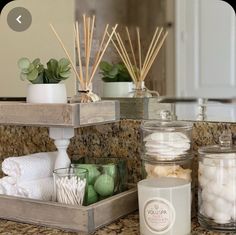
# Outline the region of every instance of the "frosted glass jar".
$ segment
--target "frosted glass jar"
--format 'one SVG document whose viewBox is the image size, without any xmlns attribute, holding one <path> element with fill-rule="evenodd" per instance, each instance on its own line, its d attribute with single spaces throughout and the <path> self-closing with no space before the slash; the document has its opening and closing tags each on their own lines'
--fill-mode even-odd
<svg viewBox="0 0 236 235">
<path fill-rule="evenodd" d="M 199 169 L 198 173 L 199 189 L 198 196 L 199 206 L 198 215 L 199 223 L 204 227 L 208 229 L 226 231 L 236 231 L 236 147 L 230 145 L 230 140 L 227 144 L 226 140 L 222 141 L 220 146 L 209 146 L 199 149 Z"/>
<path fill-rule="evenodd" d="M 156 178 L 167 177 L 172 177 L 177 178 L 184 179 L 190 182 L 192 181 L 192 164 L 193 156 L 191 155 L 186 155 L 179 159 L 178 159 L 170 161 L 156 161 L 142 160 L 142 175 L 144 179 Z"/>
<path fill-rule="evenodd" d="M 192 124 L 188 122 L 177 121 L 157 120 L 153 120 L 149 121 L 143 121 L 141 126 L 142 132 L 142 159 L 146 159 L 151 161 L 162 160 L 172 160 L 180 158 L 184 155 L 189 153 L 191 151 L 192 143 Z"/>
</svg>

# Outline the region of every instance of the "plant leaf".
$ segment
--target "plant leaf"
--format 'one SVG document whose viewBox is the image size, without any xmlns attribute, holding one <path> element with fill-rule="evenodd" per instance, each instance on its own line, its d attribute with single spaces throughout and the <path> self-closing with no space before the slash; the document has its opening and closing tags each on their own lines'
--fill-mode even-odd
<svg viewBox="0 0 236 235">
<path fill-rule="evenodd" d="M 108 72 L 112 70 L 113 68 L 113 66 L 107 62 L 103 61 L 102 61 L 99 66 L 100 70 L 105 71 L 103 72 Z"/>
<path fill-rule="evenodd" d="M 31 63 L 29 59 L 27 58 L 22 58 L 18 60 L 18 67 L 21 69 L 28 69 L 29 68 Z"/>
<path fill-rule="evenodd" d="M 35 80 L 38 76 L 38 71 L 39 70 L 35 69 L 33 70 L 28 74 L 27 78 L 30 82 L 31 81 Z"/>
<path fill-rule="evenodd" d="M 60 59 L 58 63 L 59 67 L 65 68 L 69 66 L 70 64 L 69 60 L 65 58 L 61 58 L 63 59 Z"/>
</svg>

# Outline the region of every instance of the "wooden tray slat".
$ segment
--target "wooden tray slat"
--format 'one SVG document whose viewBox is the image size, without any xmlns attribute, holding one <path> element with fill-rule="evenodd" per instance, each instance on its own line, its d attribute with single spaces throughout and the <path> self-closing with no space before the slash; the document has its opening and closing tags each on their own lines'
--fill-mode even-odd
<svg viewBox="0 0 236 235">
<path fill-rule="evenodd" d="M 84 104 L 31 104 L 23 102 L 0 102 L 0 124 L 15 125 L 40 126 L 44 126 L 51 127 L 49 126 L 62 127 L 72 127 L 77 128 L 77 127 L 95 124 L 101 124 L 105 123 L 118 121 L 120 117 L 119 108 L 119 101 L 102 101 L 100 102 Z"/>
<path fill-rule="evenodd" d="M 166 110 L 170 111 L 171 113 L 175 114 L 175 104 L 173 103 L 160 103 L 159 98 L 157 97 L 152 97 L 150 98 L 108 98 L 111 100 L 118 100 L 120 103 L 120 118 L 125 119 L 160 119 L 160 115 L 161 111 Z M 107 100 L 107 98 L 103 98 L 103 100 Z"/>
<path fill-rule="evenodd" d="M 61 204 L 54 202 L 47 202 L 29 199 L 0 195 L 0 218 L 20 222 L 52 227 L 70 231 L 82 232 L 85 234 L 91 233 L 103 226 L 112 222 L 117 219 L 138 209 L 138 202 L 137 189 L 136 187 L 114 196 L 86 207 Z"/>
</svg>

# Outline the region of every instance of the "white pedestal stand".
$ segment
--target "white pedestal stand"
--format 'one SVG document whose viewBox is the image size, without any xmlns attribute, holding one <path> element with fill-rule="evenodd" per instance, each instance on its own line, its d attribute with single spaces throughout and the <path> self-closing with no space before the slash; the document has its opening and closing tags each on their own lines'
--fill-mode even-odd
<svg viewBox="0 0 236 235">
<path fill-rule="evenodd" d="M 55 164 L 54 169 L 65 168 L 69 167 L 71 162 L 69 157 L 67 153 L 67 149 L 69 145 L 70 141 L 71 138 L 74 137 L 74 128 L 65 128 L 67 127 L 58 128 L 50 127 L 49 130 L 49 134 L 50 138 L 54 139 L 54 142 L 58 150 L 58 155 Z"/>
</svg>

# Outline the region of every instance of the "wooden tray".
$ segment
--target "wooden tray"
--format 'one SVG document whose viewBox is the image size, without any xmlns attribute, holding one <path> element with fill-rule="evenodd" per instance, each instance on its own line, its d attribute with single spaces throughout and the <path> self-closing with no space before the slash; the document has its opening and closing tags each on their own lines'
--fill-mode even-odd
<svg viewBox="0 0 236 235">
<path fill-rule="evenodd" d="M 161 111 L 166 110 L 170 111 L 173 114 L 175 114 L 175 104 L 171 103 L 160 103 L 160 101 L 158 97 L 153 97 L 151 98 L 109 98 L 111 100 L 118 100 L 120 103 L 120 118 L 125 119 L 160 119 L 160 115 Z M 107 100 L 108 98 L 104 98 L 102 99 Z"/>
<path fill-rule="evenodd" d="M 138 202 L 137 189 L 136 187 L 129 190 L 101 201 L 85 207 L 83 206 L 76 206 L 60 204 L 55 202 L 47 202 L 22 198 L 0 195 L 0 218 L 14 221 L 46 226 L 53 227 L 65 230 L 80 232 L 83 234 L 88 234 L 93 232 L 99 228 L 110 223 L 123 216 L 133 212 L 138 209 Z"/>
<path fill-rule="evenodd" d="M 49 127 L 71 127 L 76 128 L 82 126 L 107 123 L 118 121 L 120 117 L 120 107 L 118 101 L 112 101 L 106 100 L 108 101 L 94 102 L 96 103 L 60 104 L 31 104 L 23 102 L 0 102 L 0 124 L 15 125 L 40 126 Z"/>
</svg>

